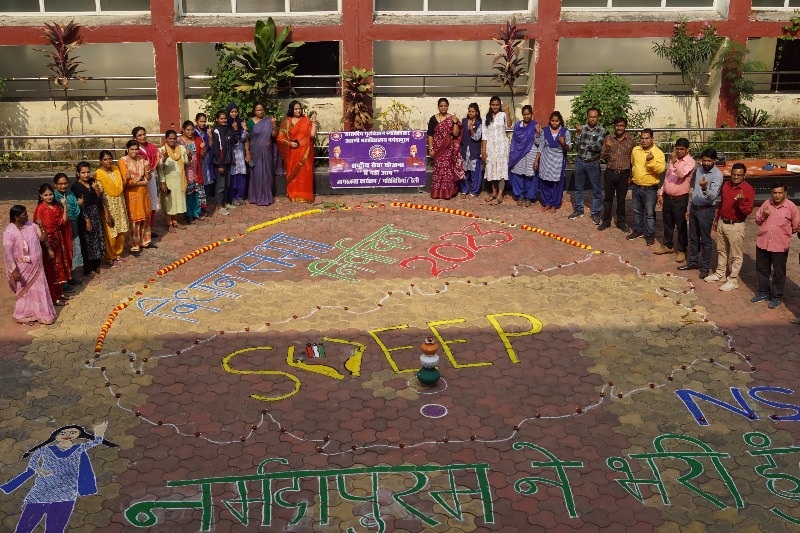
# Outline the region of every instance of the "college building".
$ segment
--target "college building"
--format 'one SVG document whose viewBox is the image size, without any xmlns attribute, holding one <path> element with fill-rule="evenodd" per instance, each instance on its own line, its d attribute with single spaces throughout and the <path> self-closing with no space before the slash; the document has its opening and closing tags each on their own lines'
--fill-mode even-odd
<svg viewBox="0 0 800 533">
<path fill-rule="evenodd" d="M 529 37 L 528 75 L 521 79 L 515 104 L 533 103 L 535 119 L 544 120 L 554 108 L 569 111 L 569 100 L 593 74 L 610 68 L 627 78 L 639 103 L 655 107 L 654 125 L 690 126 L 692 111 L 686 86 L 669 63 L 653 54 L 653 43 L 670 39 L 676 20 L 687 18 L 692 32 L 711 22 L 722 36 L 747 45 L 753 58 L 766 66 L 758 77 L 756 106 L 772 113 L 799 113 L 800 42 L 785 38 L 798 36 L 800 0 L 3 0 L 0 4 L 0 75 L 8 81 L 0 109 L 1 134 L 34 135 L 63 130 L 63 94 L 48 81 L 41 48 L 48 48 L 41 29 L 45 22 L 80 22 L 85 45 L 77 50 L 87 81 L 70 84 L 73 133 L 121 132 L 134 122 L 164 131 L 201 109 L 205 70 L 215 64 L 214 43 L 251 41 L 254 21 L 272 16 L 279 26 L 291 25 L 291 40 L 307 43 L 298 49 L 299 75 L 294 83 L 297 94 L 319 109 L 324 129 L 337 129 L 342 107 L 338 76 L 343 68 L 364 67 L 376 71 L 375 105 L 377 112 L 394 98 L 414 105 L 416 123 L 435 112 L 435 99 L 443 95 L 458 101 L 457 112 L 464 115 L 468 101 L 478 100 L 485 109 L 491 94 L 509 95 L 491 80 L 492 56 L 499 48 L 491 37 L 513 16 Z M 702 95 L 710 125 L 733 124 L 723 76 L 709 76 Z"/>
</svg>

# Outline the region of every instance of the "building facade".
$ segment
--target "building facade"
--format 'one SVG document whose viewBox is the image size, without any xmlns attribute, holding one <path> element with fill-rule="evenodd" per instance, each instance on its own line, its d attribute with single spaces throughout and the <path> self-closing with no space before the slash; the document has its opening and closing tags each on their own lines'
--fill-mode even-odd
<svg viewBox="0 0 800 533">
<path fill-rule="evenodd" d="M 484 42 L 513 15 L 531 38 L 530 72 L 527 89 L 529 101 L 533 102 L 537 120 L 544 120 L 557 103 L 560 42 L 566 39 L 624 39 L 663 40 L 671 37 L 674 21 L 685 16 L 693 29 L 710 21 L 723 36 L 746 45 L 749 39 L 776 39 L 787 34 L 784 28 L 800 4 L 800 0 L 4 0 L 0 9 L 0 46 L 43 46 L 42 23 L 74 20 L 84 26 L 83 36 L 86 44 L 140 43 L 153 46 L 158 122 L 162 130 L 180 122 L 186 95 L 186 77 L 182 47 L 203 43 L 251 41 L 253 21 L 271 15 L 279 25 L 292 25 L 292 41 L 339 43 L 339 68 L 357 66 L 381 70 L 375 54 L 383 43 L 458 42 Z M 727 104 L 724 81 L 719 89 L 716 124 L 733 124 Z"/>
</svg>

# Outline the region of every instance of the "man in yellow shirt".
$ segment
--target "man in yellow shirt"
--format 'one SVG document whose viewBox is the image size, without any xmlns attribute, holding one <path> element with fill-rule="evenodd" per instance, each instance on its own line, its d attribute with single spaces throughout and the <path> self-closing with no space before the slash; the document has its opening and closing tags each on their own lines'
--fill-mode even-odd
<svg viewBox="0 0 800 533">
<path fill-rule="evenodd" d="M 641 131 L 640 138 L 640 145 L 633 148 L 631 155 L 631 162 L 632 202 L 634 214 L 634 226 L 632 231 L 625 239 L 632 240 L 645 236 L 646 246 L 653 246 L 655 242 L 654 234 L 656 226 L 655 209 L 661 176 L 665 169 L 665 154 L 653 143 L 653 132 L 651 128 L 646 128 Z"/>
</svg>

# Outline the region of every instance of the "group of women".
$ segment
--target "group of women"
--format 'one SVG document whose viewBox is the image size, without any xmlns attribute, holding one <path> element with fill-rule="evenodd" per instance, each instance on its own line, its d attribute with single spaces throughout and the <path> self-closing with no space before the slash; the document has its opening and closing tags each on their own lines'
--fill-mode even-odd
<svg viewBox="0 0 800 533">
<path fill-rule="evenodd" d="M 214 198 L 220 215 L 228 215 L 230 210 L 244 203 L 245 198 L 252 204 L 267 206 L 274 202 L 274 182 L 279 153 L 285 171 L 288 197 L 293 201 L 312 203 L 314 199 L 314 147 L 318 126 L 315 115 L 305 116 L 301 102 L 291 101 L 287 115 L 278 123 L 277 118 L 267 116 L 264 104 L 259 102 L 254 105 L 251 117 L 246 119 L 235 104 L 228 105 L 226 109 L 216 113 L 214 126 L 210 129 L 195 127 L 194 138 L 201 157 L 198 163 L 198 174 L 203 176 L 207 197 Z"/>
<path fill-rule="evenodd" d="M 169 232 L 175 233 L 209 213 L 209 198 L 214 198 L 221 213 L 242 204 L 246 197 L 253 204 L 268 206 L 274 202 L 273 188 L 278 148 L 286 173 L 288 197 L 293 201 L 313 203 L 314 142 L 318 127 L 315 116 L 305 117 L 302 105 L 294 100 L 279 127 L 276 119 L 266 116 L 264 104 L 256 103 L 251 119 L 243 120 L 235 104 L 216 114 L 214 128 L 208 128 L 206 115 L 199 112 L 194 121 L 184 121 L 180 132 L 168 130 L 160 147 L 148 142 L 144 127 L 134 127 L 124 155 L 115 164 L 113 154 L 107 150 L 100 151 L 97 167 L 93 174 L 89 162 L 82 161 L 76 165 L 76 178 L 70 187 L 68 175 L 58 172 L 51 183 L 40 185 L 37 204 L 31 221 L 24 205 L 14 205 L 9 212 L 10 223 L 3 234 L 3 252 L 8 283 L 16 298 L 14 317 L 18 322 L 30 325 L 35 323 L 52 324 L 56 319 L 55 307 L 66 305 L 75 286 L 84 284 L 73 276 L 73 271 L 82 265 L 84 276 L 90 278 L 100 275 L 103 261 L 110 267 L 121 266 L 126 239 L 130 254 L 137 257 L 143 249 L 154 248 L 152 227 L 157 209 L 164 208 Z"/>
<path fill-rule="evenodd" d="M 549 125 L 543 129 L 532 117 L 532 108 L 529 104 L 522 108 L 522 119 L 513 126 L 510 144 L 506 129 L 512 127 L 512 119 L 507 105 L 503 106 L 500 97 L 494 96 L 490 101 L 488 113 L 482 121 L 478 103 L 469 103 L 467 116 L 461 120 L 454 114 L 448 114 L 449 102 L 445 97 L 438 100 L 438 113 L 432 116 L 428 125 L 428 152 L 433 161 L 431 198 L 450 199 L 460 192 L 461 198 L 476 197 L 481 193 L 484 178 L 491 190 L 485 201 L 491 204 L 503 203 L 506 182 L 510 181 L 513 195 L 518 205 L 526 207 L 539 200 L 545 212 L 553 212 L 561 206 L 565 180 L 567 153 L 571 146 L 571 139 L 560 112 L 554 111 L 550 116 Z"/>
</svg>

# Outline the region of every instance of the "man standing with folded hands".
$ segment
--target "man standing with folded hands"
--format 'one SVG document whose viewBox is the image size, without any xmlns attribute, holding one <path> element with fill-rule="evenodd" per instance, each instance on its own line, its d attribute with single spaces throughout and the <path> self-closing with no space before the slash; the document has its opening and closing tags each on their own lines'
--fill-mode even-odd
<svg viewBox="0 0 800 533">
<path fill-rule="evenodd" d="M 696 166 L 695 160 L 688 154 L 689 142 L 687 138 L 679 138 L 675 143 L 674 149 L 670 154 L 670 160 L 667 167 L 664 183 L 658 192 L 657 206 L 662 207 L 662 213 L 664 234 L 662 247 L 652 253 L 660 255 L 676 252 L 676 262 L 681 263 L 685 261 L 685 254 L 687 250 L 688 238 L 686 214 L 688 206 L 691 178 Z M 677 243 L 674 242 L 675 229 L 677 232 Z"/>
<path fill-rule="evenodd" d="M 654 144 L 652 128 L 644 128 L 640 134 L 640 142 L 639 146 L 634 147 L 631 153 L 631 166 L 632 200 L 634 215 L 634 229 L 625 239 L 632 240 L 644 237 L 647 247 L 655 244 L 656 215 L 655 211 L 661 174 L 665 169 L 665 158 L 663 152 Z"/>
<path fill-rule="evenodd" d="M 715 206 L 723 181 L 722 172 L 714 165 L 718 155 L 714 148 L 708 148 L 702 152 L 700 159 L 701 165 L 695 170 L 688 214 L 689 224 L 689 251 L 686 264 L 677 268 L 682 271 L 698 269 L 700 279 L 706 278 L 709 274 L 712 251 L 711 233 L 715 215 Z"/>
<path fill-rule="evenodd" d="M 800 212 L 793 202 L 786 199 L 787 189 L 785 183 L 777 182 L 771 186 L 771 199 L 761 205 L 755 217 L 755 222 L 760 227 L 756 240 L 756 269 L 758 284 L 758 292 L 750 301 L 754 303 L 768 300 L 768 307 L 773 310 L 781 304 L 786 275 L 786 267 L 792 234 L 796 233 L 800 227 Z"/>
<path fill-rule="evenodd" d="M 739 273 L 743 260 L 743 245 L 745 233 L 745 221 L 753 209 L 755 194 L 754 188 L 745 182 L 746 166 L 741 163 L 735 163 L 731 171 L 731 180 L 724 182 L 720 192 L 721 200 L 713 227 L 717 232 L 717 239 L 718 261 L 716 271 L 705 278 L 705 282 L 715 282 L 727 280 L 718 290 L 725 291 L 730 291 L 738 288 L 738 281 Z M 726 272 L 729 267 L 730 273 L 726 278 Z"/>
</svg>

